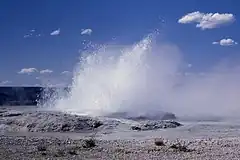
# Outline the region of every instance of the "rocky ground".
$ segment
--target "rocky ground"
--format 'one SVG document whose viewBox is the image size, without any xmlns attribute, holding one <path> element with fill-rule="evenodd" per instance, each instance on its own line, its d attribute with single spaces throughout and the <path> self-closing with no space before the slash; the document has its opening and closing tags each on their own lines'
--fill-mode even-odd
<svg viewBox="0 0 240 160">
<path fill-rule="evenodd" d="M 0 113 L 0 159 L 17 159 L 31 160 L 34 159 L 77 159 L 81 160 L 88 159 L 102 159 L 106 160 L 119 159 L 137 159 L 135 160 L 150 159 L 190 159 L 188 160 L 197 159 L 240 159 L 240 139 L 236 136 L 231 138 L 228 136 L 215 138 L 185 139 L 169 139 L 161 134 L 160 130 L 167 130 L 170 128 L 178 128 L 183 125 L 176 121 L 167 119 L 175 119 L 176 117 L 171 114 L 167 114 L 159 118 L 149 119 L 144 116 L 124 119 L 118 118 L 116 119 L 112 118 L 100 117 L 96 118 L 84 116 L 80 116 L 57 112 L 35 111 L 25 111 L 23 112 L 5 108 L 1 108 Z M 145 135 L 155 131 L 154 137 L 124 139 L 123 137 L 119 139 L 107 139 L 111 135 L 115 135 L 121 132 L 124 133 L 126 132 L 131 134 L 136 133 L 146 133 L 142 135 Z M 69 133 L 88 135 L 80 137 L 74 137 Z M 198 132 L 197 128 L 190 130 L 184 130 L 188 132 Z M 233 128 L 235 133 L 239 127 L 235 129 L 231 125 L 230 129 Z M 106 135 L 104 139 L 102 135 Z M 68 136 L 62 136 L 63 134 Z"/>
<path fill-rule="evenodd" d="M 0 155 L 1 159 L 9 159 L 13 160 L 22 159 L 26 160 L 41 159 L 49 159 L 47 160 L 56 159 L 74 159 L 78 160 L 91 159 L 102 159 L 106 160 L 119 159 L 148 160 L 157 159 L 176 160 L 187 159 L 191 160 L 196 159 L 207 159 L 211 160 L 213 159 L 224 160 L 228 159 L 235 160 L 240 159 L 240 143 L 239 138 L 225 139 L 209 139 L 205 140 L 183 141 L 180 140 L 176 141 L 170 141 L 158 139 L 158 140 L 154 139 L 142 141 L 137 140 L 117 140 L 111 141 L 84 139 L 76 140 L 45 137 L 8 136 L 0 136 Z"/>
<path fill-rule="evenodd" d="M 120 124 L 125 125 L 126 128 L 133 130 L 150 130 L 171 128 L 175 128 L 182 125 L 176 121 L 170 120 L 149 120 L 142 117 L 137 120 L 133 120 L 129 121 L 129 120 L 124 121 L 123 119 L 117 119 L 102 117 L 95 118 L 86 116 L 82 116 L 64 113 L 59 112 L 41 111 L 25 111 L 27 112 L 6 109 L 2 109 L 0 112 L 0 128 L 2 131 L 13 132 L 46 132 L 76 132 L 74 133 L 83 132 L 90 132 L 94 130 L 94 132 L 98 131 L 99 132 L 103 131 L 117 129 Z"/>
</svg>

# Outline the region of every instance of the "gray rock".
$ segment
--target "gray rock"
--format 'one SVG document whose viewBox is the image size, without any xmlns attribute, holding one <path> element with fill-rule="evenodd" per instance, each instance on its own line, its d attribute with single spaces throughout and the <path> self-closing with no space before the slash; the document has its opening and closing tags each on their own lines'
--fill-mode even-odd
<svg viewBox="0 0 240 160">
<path fill-rule="evenodd" d="M 175 121 L 142 121 L 142 122 L 136 125 L 132 125 L 131 128 L 131 130 L 143 131 L 150 130 L 160 129 L 175 128 L 181 126 L 181 124 Z"/>
<path fill-rule="evenodd" d="M 96 118 L 85 116 L 81 116 L 64 113 L 59 112 L 41 111 L 34 111 L 18 112 L 13 110 L 9 110 L 9 111 L 2 113 L 2 116 L 0 116 L 0 120 L 1 130 L 5 132 L 6 131 L 17 132 L 21 131 L 28 132 L 84 132 L 96 132 L 96 130 L 102 133 L 111 133 L 120 129 L 126 129 L 131 128 L 131 130 L 136 130 L 140 131 L 145 130 L 151 130 L 163 128 L 174 128 L 182 125 L 177 122 L 173 121 L 153 120 L 149 120 L 149 117 L 134 117 L 136 118 L 128 117 L 124 119 L 132 119 L 130 120 L 123 120 L 119 119 L 102 117 Z M 166 118 L 175 118 L 174 114 L 165 114 Z M 138 125 L 131 126 L 133 122 L 134 119 Z M 119 116 L 125 116 L 125 113 L 119 113 Z M 161 119 L 165 117 L 161 116 Z"/>
<path fill-rule="evenodd" d="M 20 116 L 24 113 L 13 111 L 10 112 L 6 111 L 0 111 L 3 113 L 0 113 L 0 116 L 5 117 L 13 117 Z"/>
<path fill-rule="evenodd" d="M 84 116 L 79 116 L 68 114 L 52 112 L 32 112 L 28 113 L 16 114 L 11 113 L 7 114 L 1 119 L 0 120 L 0 124 L 3 124 L 11 126 L 15 131 L 23 129 L 21 128 L 25 128 L 30 132 L 78 132 L 92 130 L 101 126 L 103 123 L 95 118 L 88 117 Z M 13 117 L 18 115 L 18 118 Z"/>
<path fill-rule="evenodd" d="M 0 114 L 7 112 L 6 110 L 0 110 Z"/>
<path fill-rule="evenodd" d="M 141 131 L 143 129 L 141 127 L 135 126 L 131 126 L 131 129 L 134 130 Z"/>
<path fill-rule="evenodd" d="M 140 121 L 145 120 L 175 120 L 176 118 L 175 114 L 167 112 L 162 112 L 147 114 L 148 113 L 144 114 L 135 114 L 124 112 L 117 112 L 107 115 L 107 117 L 118 118 L 122 118 L 127 119 Z"/>
</svg>

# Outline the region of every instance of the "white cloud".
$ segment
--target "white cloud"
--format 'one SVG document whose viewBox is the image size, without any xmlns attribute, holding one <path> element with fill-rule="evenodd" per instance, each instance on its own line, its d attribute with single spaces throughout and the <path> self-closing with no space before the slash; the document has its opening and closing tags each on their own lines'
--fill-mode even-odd
<svg viewBox="0 0 240 160">
<path fill-rule="evenodd" d="M 196 27 L 199 28 L 203 29 L 201 30 L 207 29 L 211 29 L 220 27 L 220 26 L 232 23 L 235 19 L 234 15 L 229 13 L 222 13 L 224 14 L 218 13 L 202 13 L 198 11 L 190 13 L 189 13 L 184 16 L 178 20 L 178 23 L 184 24 L 193 23 L 197 23 Z"/>
<path fill-rule="evenodd" d="M 64 71 L 60 74 L 67 75 L 71 73 L 72 72 L 68 71 Z"/>
<path fill-rule="evenodd" d="M 17 73 L 22 74 L 29 74 L 39 71 L 35 68 L 24 68 L 22 69 Z"/>
<path fill-rule="evenodd" d="M 180 19 L 179 18 L 178 23 L 187 24 L 187 23 L 200 22 L 202 19 L 204 15 L 204 14 L 199 12 L 198 10 L 197 12 L 195 12 L 189 13 L 184 16 Z"/>
<path fill-rule="evenodd" d="M 28 38 L 32 36 L 27 34 L 22 37 L 24 38 Z"/>
<path fill-rule="evenodd" d="M 37 34 L 36 37 L 41 37 L 42 35 L 41 34 Z"/>
<path fill-rule="evenodd" d="M 93 29 L 82 29 L 81 31 L 81 35 L 91 35 L 93 31 L 91 30 Z"/>
<path fill-rule="evenodd" d="M 219 44 L 219 42 L 212 42 L 212 44 L 213 44 L 216 45 L 214 44 Z"/>
<path fill-rule="evenodd" d="M 30 32 L 35 32 L 35 29 L 31 29 L 33 30 L 30 30 Z"/>
<path fill-rule="evenodd" d="M 46 70 L 42 70 L 41 69 L 40 74 L 46 74 L 54 72 L 53 71 L 49 69 L 44 69 Z"/>
<path fill-rule="evenodd" d="M 60 29 L 58 29 L 50 33 L 50 35 L 55 36 L 60 34 Z"/>
<path fill-rule="evenodd" d="M 6 85 L 11 83 L 13 82 L 7 80 L 5 81 L 0 82 L 0 85 Z"/>
<path fill-rule="evenodd" d="M 218 44 L 222 46 L 230 46 L 239 44 L 232 39 L 228 38 L 229 39 L 223 39 L 218 42 L 214 42 L 211 44 L 216 44 L 214 45 Z"/>
</svg>

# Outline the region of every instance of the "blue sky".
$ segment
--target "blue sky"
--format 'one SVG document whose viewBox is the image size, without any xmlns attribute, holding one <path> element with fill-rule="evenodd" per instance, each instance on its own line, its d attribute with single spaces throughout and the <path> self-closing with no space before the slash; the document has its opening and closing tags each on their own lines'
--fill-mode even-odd
<svg viewBox="0 0 240 160">
<path fill-rule="evenodd" d="M 178 46 L 183 53 L 185 60 L 192 64 L 198 70 L 206 68 L 222 59 L 231 59 L 236 60 L 240 59 L 239 46 L 240 36 L 239 31 L 240 25 L 239 21 L 240 13 L 239 7 L 240 1 L 236 0 L 222 0 L 216 1 L 198 0 L 186 0 L 182 1 L 170 0 L 165 1 L 153 0 L 141 0 L 135 1 L 123 0 L 119 1 L 105 0 L 100 1 L 94 0 L 75 0 L 69 1 L 57 0 L 53 1 L 45 0 L 38 1 L 26 0 L 20 1 L 14 0 L 0 1 L 0 22 L 0 83 L 3 85 L 34 85 L 40 83 L 38 78 L 44 75 L 50 77 L 59 77 L 63 71 L 72 71 L 74 65 L 78 62 L 79 50 L 83 47 L 82 42 L 85 40 L 100 44 L 111 43 L 115 37 L 114 43 L 121 44 L 133 44 L 155 29 L 159 29 L 163 40 Z M 186 19 L 179 20 L 187 15 Z M 200 27 L 195 27 L 198 23 Z M 50 34 L 55 31 L 55 35 Z"/>
</svg>

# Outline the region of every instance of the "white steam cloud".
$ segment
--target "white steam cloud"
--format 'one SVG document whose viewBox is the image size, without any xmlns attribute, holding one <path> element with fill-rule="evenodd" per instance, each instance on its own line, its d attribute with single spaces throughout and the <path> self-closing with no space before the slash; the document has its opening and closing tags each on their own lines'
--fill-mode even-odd
<svg viewBox="0 0 240 160">
<path fill-rule="evenodd" d="M 215 66 L 207 72 L 201 73 L 193 73 L 188 76 L 185 76 L 186 63 L 184 61 L 181 53 L 177 46 L 170 44 L 158 44 L 149 36 L 137 44 L 131 47 L 127 46 L 123 51 L 122 45 L 120 49 L 116 47 L 108 50 L 107 46 L 97 51 L 90 55 L 81 58 L 81 62 L 76 67 L 73 80 L 71 92 L 67 97 L 60 98 L 55 104 L 55 109 L 62 111 L 69 111 L 81 114 L 103 115 L 108 113 L 124 111 L 130 113 L 156 113 L 156 111 L 163 111 L 172 112 L 179 116 L 199 116 L 203 115 L 226 116 L 236 116 L 240 114 L 240 101 L 239 97 L 240 93 L 240 66 L 235 66 L 229 67 L 226 65 Z"/>
</svg>

